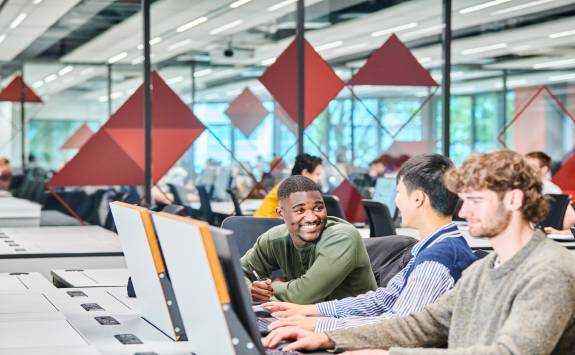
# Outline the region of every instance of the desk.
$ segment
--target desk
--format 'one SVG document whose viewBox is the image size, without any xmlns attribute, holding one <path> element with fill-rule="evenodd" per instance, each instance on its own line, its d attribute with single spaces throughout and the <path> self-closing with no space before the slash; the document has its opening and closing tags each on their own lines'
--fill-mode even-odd
<svg viewBox="0 0 575 355">
<path fill-rule="evenodd" d="M 55 286 L 51 283 L 38 272 L 32 272 L 28 273 L 0 273 L 0 291 L 9 291 L 32 290 L 38 290 L 55 289 Z"/>
<path fill-rule="evenodd" d="M 119 239 L 116 234 L 97 226 L 68 226 L 63 227 L 9 228 L 0 228 L 0 272 L 40 272 L 45 278 L 50 279 L 50 269 L 79 269 L 126 268 Z"/>
<path fill-rule="evenodd" d="M 211 202 L 211 207 L 213 212 L 226 215 L 233 215 L 235 212 L 234 206 L 232 201 L 222 201 L 220 202 Z M 240 203 L 241 208 L 244 215 L 252 215 L 255 211 L 262 203 L 263 199 L 248 199 Z M 192 202 L 190 206 L 195 209 L 200 209 L 201 203 L 196 201 Z"/>
<path fill-rule="evenodd" d="M 52 270 L 53 282 L 57 287 L 71 288 L 86 287 L 127 287 L 128 279 L 130 275 L 128 269 L 60 269 L 56 270 Z"/>
<path fill-rule="evenodd" d="M 0 202 L 0 227 L 30 227 L 39 226 L 41 213 L 41 205 L 24 199 L 9 197 L 1 197 Z"/>
</svg>

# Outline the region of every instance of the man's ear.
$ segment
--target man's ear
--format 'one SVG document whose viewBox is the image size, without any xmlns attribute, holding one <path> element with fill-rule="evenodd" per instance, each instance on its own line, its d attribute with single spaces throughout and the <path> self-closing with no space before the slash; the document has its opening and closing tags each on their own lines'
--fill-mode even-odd
<svg viewBox="0 0 575 355">
<path fill-rule="evenodd" d="M 427 197 L 425 193 L 423 191 L 419 190 L 415 190 L 413 191 L 412 192 L 410 198 L 416 205 L 416 207 L 421 207 L 424 203 Z"/>
<path fill-rule="evenodd" d="M 506 192 L 506 193 L 504 197 L 504 203 L 506 208 L 511 211 L 515 211 L 519 210 L 523 207 L 524 193 L 524 192 L 518 189 L 513 189 L 513 190 Z"/>
<path fill-rule="evenodd" d="M 283 218 L 283 212 L 282 208 L 278 206 L 279 207 L 276 207 L 275 211 L 278 216 L 282 218 Z"/>
</svg>

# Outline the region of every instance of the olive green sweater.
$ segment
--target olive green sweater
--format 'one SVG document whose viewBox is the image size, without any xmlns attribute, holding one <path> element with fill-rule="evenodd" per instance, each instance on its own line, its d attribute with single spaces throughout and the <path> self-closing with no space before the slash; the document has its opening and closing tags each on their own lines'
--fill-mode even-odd
<svg viewBox="0 0 575 355">
<path fill-rule="evenodd" d="M 493 253 L 469 267 L 455 287 L 421 312 L 392 320 L 386 320 L 377 324 L 341 331 L 327 332 L 328 336 L 335 342 L 337 351 L 364 348 L 390 348 L 391 355 L 483 355 L 512 354 L 516 355 L 575 354 L 575 256 L 554 241 L 549 240 L 540 232 L 536 232 L 528 243 L 508 261 L 497 267 L 493 267 L 496 255 Z M 424 349 L 420 347 L 431 347 L 448 349 Z"/>
<path fill-rule="evenodd" d="M 293 243 L 285 225 L 276 226 L 260 236 L 253 247 L 242 257 L 241 262 L 245 275 L 250 281 L 255 281 L 254 269 L 261 278 L 270 277 L 273 271 L 281 270 L 287 278 L 288 282 L 274 281 L 272 285 L 275 299 L 301 304 L 310 304 L 328 300 L 338 299 L 358 295 L 377 288 L 376 282 L 371 267 L 368 255 L 359 232 L 350 224 L 340 219 L 333 217 L 328 217 L 328 221 L 318 240 L 302 248 L 297 248 Z"/>
</svg>

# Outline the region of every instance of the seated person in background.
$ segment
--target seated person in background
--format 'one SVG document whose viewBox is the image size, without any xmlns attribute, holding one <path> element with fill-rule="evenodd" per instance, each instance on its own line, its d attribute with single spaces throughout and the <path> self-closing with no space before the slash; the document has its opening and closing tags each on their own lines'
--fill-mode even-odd
<svg viewBox="0 0 575 355">
<path fill-rule="evenodd" d="M 376 184 L 378 178 L 384 176 L 386 170 L 386 166 L 380 158 L 377 158 L 370 163 L 369 168 L 367 175 L 367 177 L 369 181 L 369 186 L 374 187 Z"/>
<path fill-rule="evenodd" d="M 0 158 L 0 190 L 3 190 L 8 191 L 10 187 L 12 176 L 12 171 L 11 167 L 10 162 L 8 159 L 4 158 Z"/>
<path fill-rule="evenodd" d="M 490 239 L 494 252 L 469 267 L 455 287 L 421 312 L 361 327 L 318 334 L 294 327 L 277 329 L 265 339 L 264 345 L 274 347 L 281 339 L 297 339 L 294 343 L 286 345 L 282 350 L 332 348 L 337 350 L 374 349 L 390 349 L 357 351 L 352 354 L 384 355 L 389 354 L 430 355 L 553 354 L 573 354 L 575 347 L 575 256 L 562 246 L 546 238 L 542 232 L 533 229 L 532 225 L 538 223 L 547 212 L 548 206 L 541 193 L 542 184 L 519 154 L 509 151 L 498 151 L 493 153 L 473 155 L 464 162 L 460 169 L 454 169 L 446 175 L 446 185 L 464 201 L 460 214 L 467 219 L 471 236 Z M 435 347 L 438 349 L 425 349 L 421 347 Z"/>
<path fill-rule="evenodd" d="M 270 329 L 293 325 L 318 332 L 335 329 L 353 327 L 418 312 L 454 286 L 461 275 L 463 270 L 477 259 L 451 218 L 458 200 L 457 196 L 446 188 L 443 181 L 444 173 L 454 165 L 449 159 L 437 154 L 427 154 L 414 157 L 403 164 L 398 174 L 396 203 L 402 215 L 402 226 L 417 228 L 422 238 L 411 250 L 413 256 L 404 269 L 394 276 L 386 287 L 381 287 L 374 291 L 355 297 L 309 305 L 297 305 L 279 302 L 272 302 L 262 305 L 271 311 L 274 317 L 284 318 L 271 324 Z M 318 315 L 324 317 L 302 317 L 308 315 Z"/>
<path fill-rule="evenodd" d="M 304 304 L 356 295 L 377 288 L 376 282 L 371 267 L 368 255 L 359 233 L 351 224 L 334 217 L 328 217 L 321 193 L 317 184 L 304 176 L 296 175 L 283 180 L 278 190 L 279 206 L 276 213 L 284 220 L 285 224 L 272 228 L 258 238 L 254 246 L 242 257 L 241 262 L 245 275 L 251 282 L 249 288 L 254 301 L 265 302 L 273 297 L 278 300 Z M 272 271 L 281 270 L 288 281 L 270 281 Z"/>
<path fill-rule="evenodd" d="M 291 176 L 298 175 L 302 175 L 312 180 L 317 184 L 321 180 L 322 166 L 322 159 L 305 153 L 297 156 L 295 160 L 294 166 L 291 172 Z M 281 183 L 278 183 L 265 197 L 262 203 L 254 213 L 254 217 L 268 217 L 272 218 L 277 217 L 276 210 L 278 206 L 278 189 Z"/>
<path fill-rule="evenodd" d="M 561 188 L 549 180 L 551 168 L 551 159 L 545 152 L 535 151 L 525 155 L 526 162 L 534 169 L 537 175 L 543 183 L 542 194 L 562 194 Z M 558 230 L 551 227 L 546 227 L 545 232 L 549 234 L 557 233 L 564 234 L 571 234 L 569 228 L 575 226 L 575 210 L 572 205 L 569 205 L 566 210 L 563 222 L 563 230 Z"/>
</svg>

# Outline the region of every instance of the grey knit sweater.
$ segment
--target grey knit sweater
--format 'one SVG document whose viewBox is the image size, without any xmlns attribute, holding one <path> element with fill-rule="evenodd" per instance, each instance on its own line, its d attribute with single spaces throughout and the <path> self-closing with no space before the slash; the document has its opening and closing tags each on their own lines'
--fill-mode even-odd
<svg viewBox="0 0 575 355">
<path fill-rule="evenodd" d="M 491 254 L 470 266 L 455 287 L 421 312 L 408 316 L 348 330 L 333 331 L 326 334 L 336 343 L 336 350 L 349 350 L 367 348 L 389 348 L 392 355 L 440 355 L 547 354 L 575 354 L 575 256 L 554 241 L 548 240 L 541 232 L 535 232 L 530 241 L 506 263 L 494 269 L 495 253 Z"/>
</svg>

